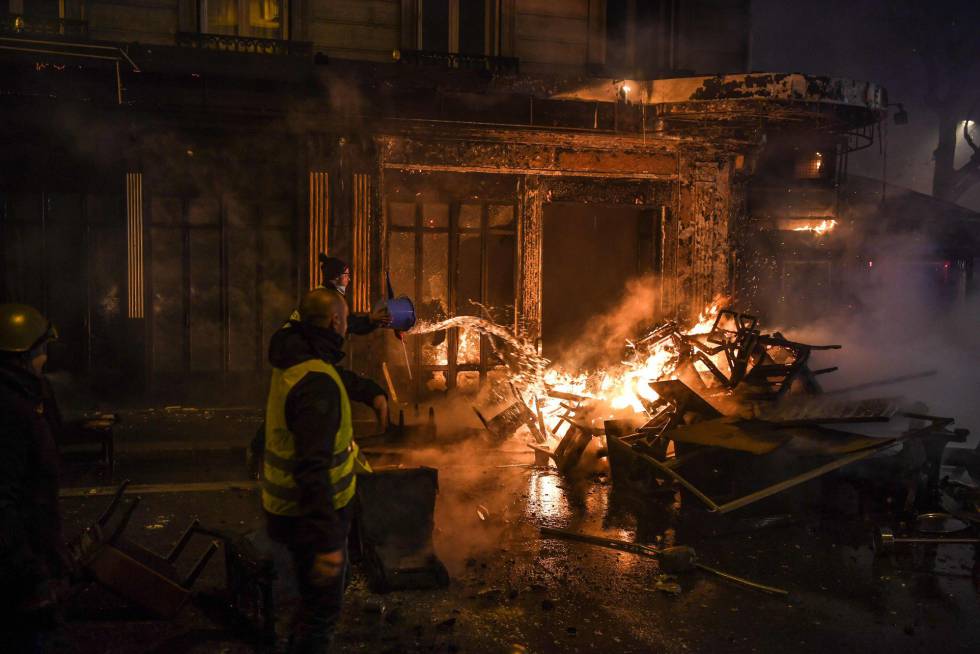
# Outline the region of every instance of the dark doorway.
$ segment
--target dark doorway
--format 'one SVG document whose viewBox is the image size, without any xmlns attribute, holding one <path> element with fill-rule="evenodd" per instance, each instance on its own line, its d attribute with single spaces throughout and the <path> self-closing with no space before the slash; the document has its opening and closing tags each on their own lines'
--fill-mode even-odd
<svg viewBox="0 0 980 654">
<path fill-rule="evenodd" d="M 627 280 L 658 268 L 655 234 L 659 232 L 659 211 L 651 207 L 593 205 L 564 203 L 547 204 L 544 213 L 542 326 L 543 354 L 552 360 L 561 361 L 567 350 L 589 326 L 591 319 L 616 305 L 621 298 Z"/>
</svg>

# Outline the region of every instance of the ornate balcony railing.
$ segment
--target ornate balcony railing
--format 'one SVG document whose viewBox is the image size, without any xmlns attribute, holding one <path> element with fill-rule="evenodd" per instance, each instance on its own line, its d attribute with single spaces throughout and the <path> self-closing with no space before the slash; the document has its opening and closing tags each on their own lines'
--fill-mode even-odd
<svg viewBox="0 0 980 654">
<path fill-rule="evenodd" d="M 519 67 L 519 59 L 510 57 L 502 57 L 456 53 L 449 53 L 418 50 L 396 50 L 395 58 L 402 63 L 419 66 L 434 66 L 457 69 L 486 71 L 501 74 L 517 74 Z"/>
<path fill-rule="evenodd" d="M 55 36 L 79 39 L 88 39 L 88 22 L 83 20 L 54 18 L 40 18 L 15 14 L 8 14 L 0 20 L 0 35 L 7 36 L 38 36 L 51 37 Z"/>
<path fill-rule="evenodd" d="M 305 42 L 230 35 L 184 32 L 177 32 L 176 37 L 176 45 L 183 47 L 187 47 L 205 50 L 242 53 L 295 56 L 312 57 L 313 47 L 311 42 Z"/>
</svg>

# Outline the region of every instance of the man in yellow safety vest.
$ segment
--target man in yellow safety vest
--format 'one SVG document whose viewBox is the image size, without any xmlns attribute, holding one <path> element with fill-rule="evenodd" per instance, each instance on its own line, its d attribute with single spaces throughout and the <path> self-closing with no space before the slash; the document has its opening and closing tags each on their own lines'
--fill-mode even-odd
<svg viewBox="0 0 980 654">
<path fill-rule="evenodd" d="M 273 336 L 269 351 L 273 369 L 265 417 L 265 451 L 262 475 L 262 498 L 270 538 L 289 547 L 302 599 L 290 640 L 290 652 L 321 652 L 327 650 L 342 608 L 347 568 L 347 545 L 357 473 L 370 471 L 353 439 L 350 398 L 372 405 L 383 428 L 387 421 L 387 401 L 383 390 L 376 383 L 334 366 L 342 357 L 343 336 L 347 330 L 348 309 L 344 297 L 332 289 L 321 288 L 310 291 L 300 304 L 298 320 L 292 320 Z"/>
</svg>

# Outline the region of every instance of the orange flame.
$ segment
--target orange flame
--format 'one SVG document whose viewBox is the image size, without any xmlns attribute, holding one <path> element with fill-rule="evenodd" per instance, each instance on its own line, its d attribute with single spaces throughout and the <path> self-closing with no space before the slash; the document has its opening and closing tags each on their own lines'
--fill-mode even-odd
<svg viewBox="0 0 980 654">
<path fill-rule="evenodd" d="M 837 220 L 833 219 L 824 219 L 817 223 L 802 226 L 793 228 L 793 231 L 804 231 L 811 232 L 818 235 L 823 235 L 833 230 L 837 224 Z"/>
<path fill-rule="evenodd" d="M 629 412 L 642 415 L 645 411 L 644 402 L 653 402 L 659 397 L 647 382 L 672 378 L 679 360 L 673 343 L 669 338 L 642 346 L 643 350 L 631 359 L 600 371 L 569 372 L 557 367 L 548 368 L 544 376 L 544 384 L 551 389 L 591 399 L 598 405 L 605 408 L 607 414 L 594 416 L 596 420 L 612 417 L 618 413 Z M 549 428 L 555 436 L 561 437 L 569 426 L 560 417 L 565 411 L 561 400 L 534 395 Z M 710 331 L 726 298 L 718 298 L 701 312 L 696 322 L 682 333 L 688 335 L 705 334 Z"/>
</svg>

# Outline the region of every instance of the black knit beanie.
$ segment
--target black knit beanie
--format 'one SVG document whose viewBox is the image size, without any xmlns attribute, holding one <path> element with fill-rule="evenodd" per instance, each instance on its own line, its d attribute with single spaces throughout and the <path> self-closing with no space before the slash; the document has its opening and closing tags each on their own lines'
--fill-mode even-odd
<svg viewBox="0 0 980 654">
<path fill-rule="evenodd" d="M 341 259 L 335 257 L 331 257 L 321 253 L 319 257 L 320 266 L 324 281 L 328 282 L 347 272 L 351 271 L 349 265 Z"/>
</svg>

